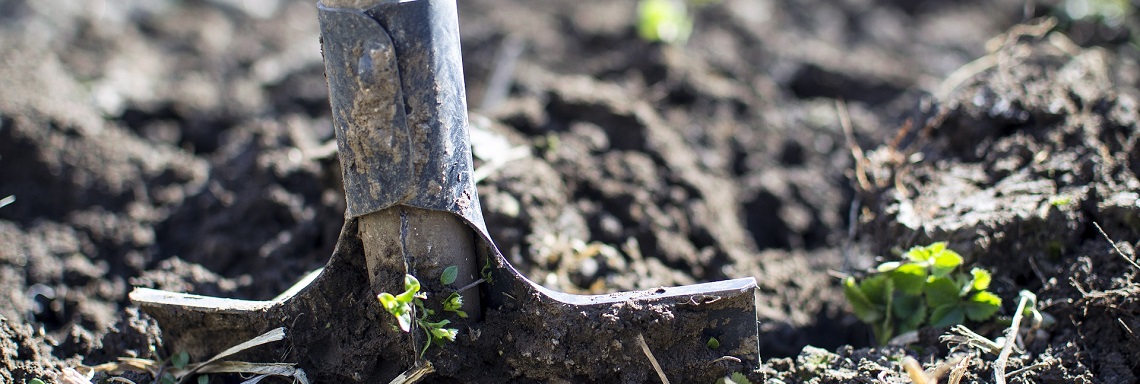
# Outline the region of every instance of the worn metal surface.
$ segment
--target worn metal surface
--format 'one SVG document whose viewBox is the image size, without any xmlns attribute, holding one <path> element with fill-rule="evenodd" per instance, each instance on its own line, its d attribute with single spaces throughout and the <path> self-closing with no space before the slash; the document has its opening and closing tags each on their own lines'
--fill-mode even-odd
<svg viewBox="0 0 1140 384">
<path fill-rule="evenodd" d="M 458 19 L 454 1 L 422 1 L 382 3 L 368 10 L 330 8 L 319 5 L 326 73 L 344 176 L 349 217 L 357 217 L 397 205 L 450 212 L 482 227 L 483 218 L 471 177 L 473 170 L 467 131 L 466 103 L 458 31 Z"/>
</svg>

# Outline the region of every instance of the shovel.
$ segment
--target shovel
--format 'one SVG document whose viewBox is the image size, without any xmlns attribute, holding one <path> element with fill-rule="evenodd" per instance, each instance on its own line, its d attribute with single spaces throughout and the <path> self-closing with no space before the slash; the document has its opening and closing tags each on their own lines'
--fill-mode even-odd
<svg viewBox="0 0 1140 384">
<path fill-rule="evenodd" d="M 758 365 L 758 340 L 753 278 L 599 295 L 573 295 L 547 289 L 526 279 L 501 254 L 488 235 L 474 184 L 459 43 L 457 10 L 454 0 L 375 1 L 326 0 L 318 5 L 323 52 L 347 202 L 346 222 L 328 264 L 270 301 L 246 301 L 136 288 L 129 298 L 159 323 L 167 350 L 187 352 L 195 362 L 277 327 L 286 328 L 285 342 L 245 351 L 231 357 L 240 361 L 297 363 L 316 382 L 381 382 L 435 370 L 435 376 L 466 382 L 501 382 L 519 378 L 583 382 L 644 382 L 655 376 L 662 381 L 705 382 Z M 406 274 L 418 278 L 428 301 L 453 292 L 460 292 L 467 317 L 450 319 L 459 334 L 453 342 L 425 351 L 423 333 L 401 331 L 393 318 L 377 301 L 378 293 L 402 293 Z M 446 269 L 455 273 L 455 281 L 446 285 L 439 279 Z"/>
</svg>

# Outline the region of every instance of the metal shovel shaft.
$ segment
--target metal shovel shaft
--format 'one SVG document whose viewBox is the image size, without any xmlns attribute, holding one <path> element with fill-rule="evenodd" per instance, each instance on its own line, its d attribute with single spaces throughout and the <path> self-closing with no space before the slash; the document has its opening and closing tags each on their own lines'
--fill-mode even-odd
<svg viewBox="0 0 1140 384">
<path fill-rule="evenodd" d="M 405 272 L 415 275 L 425 282 L 434 281 L 447 266 L 459 267 L 458 286 L 473 281 L 477 274 L 472 230 L 458 218 L 482 225 L 481 211 L 471 178 L 473 172 L 467 130 L 466 105 L 455 3 L 442 1 L 385 2 L 333 1 L 319 6 L 326 71 L 350 218 L 360 218 L 360 236 L 363 242 L 374 291 L 400 292 Z M 463 309 L 479 318 L 479 295 L 466 295 Z M 331 8 L 334 4 L 348 7 Z"/>
</svg>

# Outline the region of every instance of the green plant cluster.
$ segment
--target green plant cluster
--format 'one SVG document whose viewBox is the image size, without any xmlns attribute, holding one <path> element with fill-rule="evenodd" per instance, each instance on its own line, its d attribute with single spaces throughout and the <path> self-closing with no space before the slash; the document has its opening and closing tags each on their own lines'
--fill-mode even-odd
<svg viewBox="0 0 1140 384">
<path fill-rule="evenodd" d="M 974 321 L 984 321 L 992 317 L 1001 306 L 1001 299 L 987 290 L 992 280 L 990 272 L 980 268 L 974 268 L 967 273 L 959 270 L 964 260 L 959 254 L 947 248 L 943 241 L 926 246 L 913 247 L 904 254 L 905 261 L 886 262 L 878 266 L 877 271 L 859 282 L 851 276 L 844 280 L 844 292 L 856 315 L 860 320 L 872 326 L 877 342 L 885 344 L 896 335 L 927 326 L 939 328 L 960 324 L 967 319 Z"/>
<path fill-rule="evenodd" d="M 454 342 L 458 331 L 454 328 L 447 328 L 451 321 L 446 319 L 434 321 L 435 310 L 425 307 L 424 302 L 427 298 L 427 294 L 420 291 L 421 285 L 418 279 L 407 273 L 404 284 L 405 291 L 395 296 L 386 292 L 381 293 L 377 297 L 384 309 L 396 318 L 398 326 L 403 332 L 410 332 L 413 323 L 424 332 L 426 343 L 420 354 L 421 359 L 431 345 L 443 346 L 445 342 Z M 444 312 L 451 312 L 464 319 L 468 316 L 461 308 L 463 304 L 463 299 L 459 292 L 453 292 L 440 303 Z M 457 279 L 458 267 L 449 265 L 442 273 L 440 281 L 443 285 L 450 285 Z"/>
</svg>

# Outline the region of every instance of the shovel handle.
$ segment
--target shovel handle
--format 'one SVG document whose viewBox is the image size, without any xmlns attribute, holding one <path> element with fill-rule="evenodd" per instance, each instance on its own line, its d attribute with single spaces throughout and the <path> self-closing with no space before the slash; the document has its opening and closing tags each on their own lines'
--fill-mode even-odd
<svg viewBox="0 0 1140 384">
<path fill-rule="evenodd" d="M 455 0 L 421 0 L 400 2 L 368 0 L 325 0 L 318 5 L 327 78 L 347 201 L 347 217 L 358 219 L 372 286 L 375 292 L 402 293 L 403 273 L 413 274 L 430 287 L 446 267 L 455 265 L 460 272 L 455 284 L 459 287 L 475 280 L 477 267 L 472 230 L 486 231 L 474 185 L 459 42 L 457 14 Z M 480 311 L 478 294 L 464 296 L 464 310 L 477 318 Z"/>
</svg>

